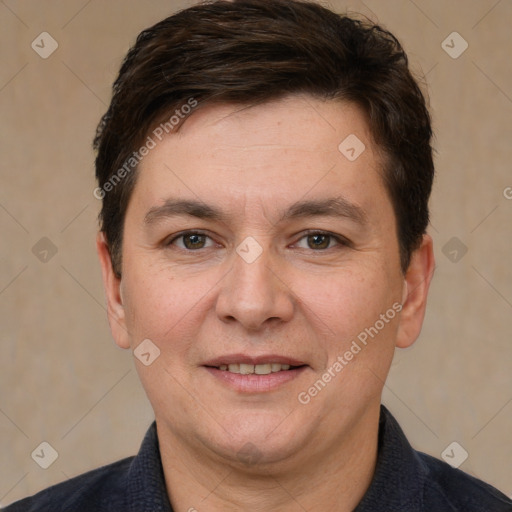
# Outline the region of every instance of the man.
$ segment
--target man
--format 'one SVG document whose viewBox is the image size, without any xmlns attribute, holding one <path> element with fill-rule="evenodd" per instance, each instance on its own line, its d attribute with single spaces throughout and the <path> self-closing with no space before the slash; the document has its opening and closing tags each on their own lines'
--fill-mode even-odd
<svg viewBox="0 0 512 512">
<path fill-rule="evenodd" d="M 121 67 L 110 106 L 98 128 L 95 195 L 103 200 L 97 244 L 115 343 L 134 352 L 137 369 L 157 419 L 148 432 L 138 455 L 67 481 L 9 507 L 7 511 L 294 511 L 495 512 L 512 510 L 512 502 L 499 491 L 442 462 L 413 450 L 390 413 L 379 403 L 395 347 L 409 347 L 420 334 L 434 262 L 431 239 L 426 233 L 433 170 L 430 121 L 423 97 L 409 71 L 406 57 L 395 37 L 381 28 L 335 14 L 317 4 L 286 0 L 235 0 L 196 5 L 142 32 Z"/>
</svg>

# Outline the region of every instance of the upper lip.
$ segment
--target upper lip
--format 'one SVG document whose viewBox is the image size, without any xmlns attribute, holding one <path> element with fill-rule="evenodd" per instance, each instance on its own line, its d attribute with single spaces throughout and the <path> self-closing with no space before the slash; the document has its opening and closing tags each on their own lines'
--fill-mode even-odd
<svg viewBox="0 0 512 512">
<path fill-rule="evenodd" d="M 286 356 L 275 354 L 271 354 L 255 355 L 253 356 L 245 354 L 228 354 L 208 360 L 202 364 L 205 366 L 218 367 L 223 364 L 229 365 L 238 363 L 243 364 L 250 364 L 254 365 L 274 363 L 285 364 L 292 366 L 302 366 L 306 364 L 302 361 Z"/>
</svg>

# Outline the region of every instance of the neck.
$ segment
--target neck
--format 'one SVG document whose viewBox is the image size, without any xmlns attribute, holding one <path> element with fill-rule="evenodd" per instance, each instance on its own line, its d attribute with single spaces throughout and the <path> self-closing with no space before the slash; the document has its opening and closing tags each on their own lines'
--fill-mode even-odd
<svg viewBox="0 0 512 512">
<path fill-rule="evenodd" d="M 379 410 L 373 408 L 328 448 L 321 452 L 315 451 L 314 441 L 308 443 L 307 448 L 281 462 L 247 467 L 236 461 L 223 459 L 206 451 L 192 447 L 169 431 L 157 420 L 160 449 L 168 495 L 175 512 L 233 511 L 261 512 L 271 510 L 283 512 L 294 512 L 302 510 L 321 511 L 351 512 L 361 500 L 369 486 L 373 477 L 377 456 Z"/>
</svg>

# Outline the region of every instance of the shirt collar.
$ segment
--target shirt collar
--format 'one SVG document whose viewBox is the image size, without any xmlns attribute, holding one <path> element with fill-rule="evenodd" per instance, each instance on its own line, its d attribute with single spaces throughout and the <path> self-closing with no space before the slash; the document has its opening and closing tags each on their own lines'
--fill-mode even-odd
<svg viewBox="0 0 512 512">
<path fill-rule="evenodd" d="M 397 512 L 414 512 L 423 510 L 423 490 L 426 477 L 427 469 L 418 455 L 408 442 L 401 428 L 386 407 L 381 405 L 379 428 L 378 455 L 374 476 L 366 493 L 354 512 L 373 512 L 381 509 L 383 503 L 387 504 L 385 509 Z"/>
<path fill-rule="evenodd" d="M 128 473 L 127 500 L 127 508 L 128 512 L 139 512 L 143 511 L 162 512 L 173 512 L 167 493 L 163 469 L 161 460 L 156 425 L 154 421 L 146 434 L 138 454 L 133 460 Z"/>
</svg>

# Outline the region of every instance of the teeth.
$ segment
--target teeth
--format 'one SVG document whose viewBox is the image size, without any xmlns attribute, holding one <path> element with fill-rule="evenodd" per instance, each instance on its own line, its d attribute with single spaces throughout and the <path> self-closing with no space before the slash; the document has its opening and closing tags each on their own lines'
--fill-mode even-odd
<svg viewBox="0 0 512 512">
<path fill-rule="evenodd" d="M 260 375 L 264 375 L 281 371 L 285 371 L 291 369 L 289 364 L 272 363 L 258 364 L 257 365 L 240 363 L 240 364 L 234 363 L 236 364 L 228 364 L 230 365 L 223 364 L 219 366 L 219 369 L 223 371 L 228 371 L 232 373 L 237 373 L 245 375 L 254 374 Z"/>
<path fill-rule="evenodd" d="M 231 373 L 240 373 L 240 365 L 238 364 L 229 364 L 228 368 Z"/>
<path fill-rule="evenodd" d="M 240 364 L 240 373 L 246 375 L 255 373 L 254 372 L 255 365 L 249 364 Z"/>
<path fill-rule="evenodd" d="M 255 365 L 254 370 L 255 368 L 255 373 L 260 375 L 269 374 L 271 373 L 271 364 L 258 364 L 260 365 Z"/>
</svg>

